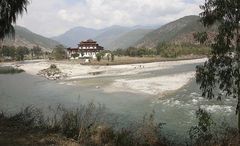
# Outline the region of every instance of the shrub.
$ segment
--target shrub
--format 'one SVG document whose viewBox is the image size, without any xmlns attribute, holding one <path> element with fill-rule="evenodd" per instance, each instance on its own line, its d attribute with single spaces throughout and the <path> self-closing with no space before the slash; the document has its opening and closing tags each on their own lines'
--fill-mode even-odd
<svg viewBox="0 0 240 146">
<path fill-rule="evenodd" d="M 206 145 L 213 146 L 217 145 L 222 146 L 229 145 L 234 145 L 238 143 L 238 131 L 234 128 L 229 127 L 229 125 L 224 121 L 225 122 L 218 121 L 218 124 L 213 121 L 211 114 L 210 114 L 206 111 L 202 109 L 198 109 L 198 110 L 196 113 L 196 115 L 198 122 L 196 126 L 192 126 L 189 131 L 190 145 L 202 146 Z"/>
<path fill-rule="evenodd" d="M 72 54 L 71 57 L 75 58 L 79 57 L 79 54 L 75 53 L 76 54 Z"/>
<path fill-rule="evenodd" d="M 24 70 L 16 68 L 9 66 L 3 66 L 5 67 L 0 67 L 0 74 L 11 74 L 20 73 L 24 72 Z"/>
<path fill-rule="evenodd" d="M 66 58 L 66 54 L 65 47 L 61 45 L 59 45 L 55 47 L 52 52 L 52 57 L 56 60 L 61 60 Z"/>
<path fill-rule="evenodd" d="M 111 60 L 113 63 L 115 56 L 112 52 L 111 54 Z"/>
<path fill-rule="evenodd" d="M 128 127 L 120 129 L 113 126 L 116 126 L 116 120 L 113 115 L 106 112 L 106 108 L 102 105 L 95 105 L 94 103 L 90 103 L 86 105 L 81 105 L 75 109 L 67 109 L 60 105 L 56 108 L 49 107 L 50 112 L 48 114 L 49 117 L 46 118 L 45 119 L 40 109 L 29 107 L 14 115 L 10 116 L 6 116 L 6 114 L 0 114 L 0 119 L 7 119 L 7 122 L 12 122 L 16 123 L 15 127 L 22 127 L 27 128 L 30 130 L 34 129 L 42 131 L 50 132 L 54 132 L 57 134 L 62 135 L 75 140 L 81 145 L 86 145 L 97 146 L 101 145 L 124 146 L 131 146 L 135 145 L 142 146 L 154 146 L 163 145 L 159 136 L 161 125 L 154 122 L 154 115 L 146 116 L 143 121 L 138 123 L 134 123 Z M 110 122 L 115 121 L 114 124 Z"/>
<path fill-rule="evenodd" d="M 54 64 L 51 64 L 50 67 L 50 69 L 56 69 L 58 67 Z"/>
<path fill-rule="evenodd" d="M 97 60 L 98 61 L 100 62 L 102 58 L 102 55 L 99 53 L 96 54 Z"/>
<path fill-rule="evenodd" d="M 199 109 L 196 113 L 196 116 L 198 120 L 198 122 L 197 126 L 195 126 L 191 127 L 189 132 L 190 138 L 193 141 L 194 145 L 197 145 L 205 143 L 205 144 L 210 145 L 211 142 L 213 138 L 213 135 L 211 130 L 212 126 L 214 123 L 211 117 L 211 115 L 204 110 L 203 109 Z"/>
</svg>

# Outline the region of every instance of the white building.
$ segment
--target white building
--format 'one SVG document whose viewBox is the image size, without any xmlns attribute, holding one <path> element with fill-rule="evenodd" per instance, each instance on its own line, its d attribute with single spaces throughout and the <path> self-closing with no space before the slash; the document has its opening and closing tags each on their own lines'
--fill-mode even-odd
<svg viewBox="0 0 240 146">
<path fill-rule="evenodd" d="M 68 50 L 68 57 L 72 59 L 87 58 L 96 58 L 96 54 L 101 51 L 105 49 L 103 47 L 98 45 L 97 42 L 90 39 L 86 41 L 81 41 L 79 45 L 78 43 L 78 48 L 70 48 L 66 49 Z"/>
</svg>

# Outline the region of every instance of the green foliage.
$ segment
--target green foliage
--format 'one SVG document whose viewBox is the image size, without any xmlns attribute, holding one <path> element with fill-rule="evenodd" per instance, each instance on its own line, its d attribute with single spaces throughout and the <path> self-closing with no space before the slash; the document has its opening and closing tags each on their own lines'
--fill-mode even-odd
<svg viewBox="0 0 240 146">
<path fill-rule="evenodd" d="M 8 118 L 9 122 L 17 122 L 19 125 L 29 127 L 27 128 L 44 127 L 45 123 L 44 122 L 43 114 L 40 109 L 34 108 L 33 106 L 29 106 L 27 107 L 16 114 Z"/>
<path fill-rule="evenodd" d="M 27 11 L 27 8 L 26 8 L 29 3 L 29 0 L 1 0 L 0 3 L 0 11 L 1 15 L 0 20 L 1 27 L 0 28 L 0 40 L 3 40 L 5 36 L 10 34 L 14 35 L 14 28 L 12 24 L 15 23 L 18 17 L 18 15 L 22 15 L 24 11 Z"/>
<path fill-rule="evenodd" d="M 207 47 L 203 45 L 184 44 L 172 44 L 160 43 L 157 48 L 157 54 L 163 57 L 171 58 L 175 58 L 179 56 L 190 55 L 209 55 L 210 53 L 210 48 Z"/>
<path fill-rule="evenodd" d="M 13 46 L 8 47 L 10 46 L 3 46 L 1 50 L 3 50 L 1 52 L 3 56 L 7 57 L 11 57 L 13 60 L 15 58 L 16 52 L 16 48 Z"/>
<path fill-rule="evenodd" d="M 15 60 L 13 59 L 20 61 L 20 60 L 24 60 L 24 57 L 27 55 L 29 55 L 29 49 L 25 47 L 21 46 L 20 46 L 16 48 L 13 46 L 8 47 L 10 46 L 3 46 L 2 49 L 2 56 L 7 57 L 11 57 L 12 60 Z"/>
<path fill-rule="evenodd" d="M 240 31 L 240 16 L 239 18 L 240 10 L 240 1 L 238 0 L 227 1 L 213 0 L 206 0 L 205 4 L 200 7 L 203 11 L 201 14 L 203 25 L 208 26 L 212 25 L 216 22 L 220 23 L 219 24 L 218 29 L 218 34 L 215 38 L 215 42 L 212 45 L 212 55 L 206 63 L 197 67 L 197 73 L 196 80 L 200 87 L 204 96 L 210 99 L 216 97 L 220 99 L 227 96 L 231 96 L 237 98 L 238 100 L 236 109 L 236 113 L 238 113 L 239 121 L 238 119 L 239 134 L 240 132 Z M 215 92 L 219 89 L 220 91 Z"/>
<path fill-rule="evenodd" d="M 115 56 L 112 52 L 111 54 L 111 60 L 113 63 Z"/>
<path fill-rule="evenodd" d="M 214 123 L 211 117 L 211 115 L 204 110 L 203 109 L 199 109 L 196 113 L 196 116 L 198 120 L 198 125 L 196 126 L 191 127 L 189 131 L 190 138 L 193 143 L 193 145 L 199 145 L 203 144 L 210 145 L 211 142 L 213 138 L 213 135 L 211 130 L 212 126 Z"/>
<path fill-rule="evenodd" d="M 156 48 L 156 54 L 159 55 L 165 50 L 167 49 L 167 44 L 164 42 L 160 43 L 159 43 Z"/>
<path fill-rule="evenodd" d="M 98 53 L 96 54 L 97 60 L 98 61 L 100 62 L 102 58 L 102 57 L 101 53 Z"/>
<path fill-rule="evenodd" d="M 3 66 L 5 67 L 0 67 L 0 74 L 11 74 L 20 73 L 24 72 L 24 70 L 16 68 L 9 66 Z"/>
<path fill-rule="evenodd" d="M 34 46 L 32 50 L 31 48 L 31 54 L 33 56 L 31 57 L 36 56 L 38 60 L 39 58 L 43 53 L 42 50 L 39 46 Z"/>
<path fill-rule="evenodd" d="M 58 67 L 54 64 L 51 64 L 50 67 L 50 69 L 56 69 Z"/>
<path fill-rule="evenodd" d="M 159 43 L 157 47 L 152 49 L 144 48 L 138 48 L 130 47 L 126 49 L 118 49 L 113 53 L 119 56 L 126 55 L 124 56 L 138 57 L 151 56 L 155 56 L 159 55 L 163 57 L 170 58 L 175 58 L 180 56 L 189 55 L 209 55 L 210 53 L 210 48 L 204 45 L 185 44 L 173 44 L 162 42 L 164 43 Z"/>
<path fill-rule="evenodd" d="M 126 49 L 118 49 L 112 53 L 115 53 L 113 54 L 120 56 L 124 55 L 126 56 L 137 57 L 150 56 L 155 55 L 155 53 L 154 49 L 140 48 L 130 47 Z"/>
<path fill-rule="evenodd" d="M 74 55 L 73 53 L 71 57 L 75 58 L 79 57 L 79 54 L 75 53 Z"/>
<path fill-rule="evenodd" d="M 107 59 L 109 63 L 110 60 L 110 54 L 107 54 Z"/>
<path fill-rule="evenodd" d="M 188 145 L 200 146 L 204 146 L 206 145 L 210 146 L 217 145 L 221 146 L 230 145 L 228 144 L 236 145 L 233 141 L 234 138 L 238 139 L 238 133 L 235 127 L 234 128 L 227 124 L 224 118 L 215 122 L 213 119 L 213 118 L 210 113 L 209 114 L 206 110 L 199 108 L 197 112 L 196 110 L 196 117 L 198 121 L 196 126 L 192 126 L 189 131 L 189 134 L 190 142 Z M 237 143 L 239 142 L 237 141 L 236 141 Z"/>
<path fill-rule="evenodd" d="M 29 54 L 29 49 L 25 47 L 21 47 L 21 46 L 17 48 L 16 51 L 16 59 L 19 61 L 24 60 L 24 56 Z"/>
<path fill-rule="evenodd" d="M 207 32 L 198 32 L 193 34 L 195 40 L 199 42 L 201 43 L 199 44 L 204 44 L 207 40 L 208 39 L 208 35 Z"/>
<path fill-rule="evenodd" d="M 203 31 L 210 32 L 214 32 L 218 29 L 216 29 L 216 25 L 212 25 L 214 26 L 208 28 L 204 28 L 204 26 L 200 21 L 200 17 L 198 16 L 186 16 L 184 17 L 169 23 L 145 35 L 144 38 L 138 41 L 137 46 L 144 47 L 155 47 L 160 43 L 165 42 L 169 43 L 174 42 L 182 43 L 184 42 L 192 44 L 196 43 L 195 42 L 193 39 L 192 33 L 195 32 L 205 32 Z"/>
<path fill-rule="evenodd" d="M 119 49 L 117 49 L 114 51 L 113 52 L 115 55 L 120 56 L 124 56 L 126 51 L 124 50 L 126 49 L 117 48 Z"/>
<path fill-rule="evenodd" d="M 60 45 L 59 45 L 55 47 L 52 52 L 52 55 L 55 60 L 61 60 L 66 58 L 66 54 L 64 46 Z"/>
</svg>

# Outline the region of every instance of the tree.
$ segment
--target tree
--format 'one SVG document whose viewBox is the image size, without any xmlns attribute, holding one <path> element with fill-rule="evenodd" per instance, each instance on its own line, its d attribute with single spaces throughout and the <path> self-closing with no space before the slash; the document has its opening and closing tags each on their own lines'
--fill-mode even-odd
<svg viewBox="0 0 240 146">
<path fill-rule="evenodd" d="M 58 45 L 53 49 L 52 54 L 54 59 L 57 60 L 61 60 L 66 58 L 66 54 L 65 47 L 61 45 Z"/>
<path fill-rule="evenodd" d="M 240 134 L 240 36 L 239 32 L 240 26 L 240 0 L 206 0 L 204 5 L 199 7 L 204 11 L 200 14 L 202 23 L 206 26 L 210 26 L 217 22 L 219 24 L 218 29 L 218 34 L 215 38 L 215 41 L 212 45 L 212 54 L 208 61 L 205 62 L 204 65 L 197 66 L 196 76 L 196 80 L 200 87 L 204 96 L 210 99 L 217 97 L 220 101 L 223 97 L 230 96 L 237 99 L 236 114 L 238 114 L 238 128 Z M 215 92 L 219 90 L 221 92 Z"/>
<path fill-rule="evenodd" d="M 1 50 L 3 51 L 1 51 L 3 56 L 6 57 L 11 57 L 13 60 L 15 58 L 16 52 L 16 48 L 13 46 L 3 46 Z"/>
<path fill-rule="evenodd" d="M 28 48 L 20 46 L 16 49 L 16 59 L 19 61 L 24 60 L 25 55 L 28 55 L 29 53 L 29 52 Z"/>
<path fill-rule="evenodd" d="M 18 17 L 18 15 L 22 15 L 23 13 L 23 12 L 27 11 L 27 5 L 29 4 L 29 0 L 1 0 L 0 3 L 0 14 L 1 12 L 0 21 L 0 40 L 3 40 L 6 35 L 12 34 L 14 37 L 14 29 L 13 24 L 15 24 Z"/>
<path fill-rule="evenodd" d="M 42 50 L 39 46 L 34 46 L 32 50 L 31 49 L 32 57 L 34 54 L 37 58 L 38 60 L 39 58 L 43 53 Z"/>
<path fill-rule="evenodd" d="M 100 62 L 102 58 L 102 57 L 101 53 L 97 53 L 96 55 L 98 63 L 99 62 Z"/>
<path fill-rule="evenodd" d="M 115 57 L 114 53 L 111 53 L 111 61 L 113 62 L 114 61 L 114 57 Z"/>
<path fill-rule="evenodd" d="M 156 51 L 157 55 L 161 55 L 161 53 L 167 49 L 168 45 L 167 46 L 166 42 L 162 42 L 158 44 L 156 48 Z"/>
<path fill-rule="evenodd" d="M 206 111 L 200 108 L 196 112 L 196 118 L 198 119 L 198 123 L 197 125 L 190 128 L 189 133 L 190 138 L 193 143 L 191 144 L 194 145 L 203 145 L 203 144 L 207 145 L 211 145 L 211 142 L 213 138 L 212 130 L 211 129 L 214 124 L 215 126 L 215 124 L 212 119 L 211 115 Z"/>
<path fill-rule="evenodd" d="M 3 46 L 2 49 L 2 55 L 6 57 L 6 56 L 9 57 L 10 57 L 10 50 L 8 46 Z"/>
<path fill-rule="evenodd" d="M 207 40 L 208 39 L 208 35 L 207 32 L 198 32 L 193 34 L 195 40 L 199 42 L 201 43 L 199 44 L 204 44 Z"/>
<path fill-rule="evenodd" d="M 110 60 L 110 54 L 108 52 L 107 57 L 108 63 Z"/>
</svg>

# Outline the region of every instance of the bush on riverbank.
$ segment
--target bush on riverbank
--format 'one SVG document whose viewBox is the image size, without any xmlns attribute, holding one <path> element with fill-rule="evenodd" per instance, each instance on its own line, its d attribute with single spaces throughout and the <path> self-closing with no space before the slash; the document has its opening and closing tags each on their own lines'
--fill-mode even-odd
<svg viewBox="0 0 240 146">
<path fill-rule="evenodd" d="M 24 72 L 24 70 L 12 67 L 13 66 L 3 66 L 5 67 L 0 67 L 0 74 L 11 74 L 20 73 Z"/>
<path fill-rule="evenodd" d="M 50 108 L 47 117 L 43 115 L 43 111 L 33 107 L 28 107 L 18 113 L 11 115 L 4 113 L 0 113 L 0 145 L 52 145 L 97 146 L 153 146 L 176 145 L 184 145 L 182 144 L 170 143 L 170 141 L 166 140 L 162 134 L 161 130 L 163 125 L 155 122 L 154 113 L 144 116 L 143 120 L 138 120 L 126 127 L 120 126 L 116 126 L 118 123 L 112 114 L 107 113 L 107 109 L 101 105 L 96 105 L 92 103 L 85 105 L 81 105 L 75 109 L 69 109 L 59 106 L 56 108 Z M 216 125 L 209 114 L 205 110 L 199 109 L 196 114 L 198 120 L 198 124 L 190 129 L 190 135 L 191 143 L 186 142 L 186 145 L 199 146 L 205 146 L 203 145 L 214 146 L 237 145 L 239 140 L 236 129 L 230 129 L 227 125 L 221 123 L 221 127 L 216 128 Z"/>
<path fill-rule="evenodd" d="M 111 114 L 107 114 L 104 106 L 100 105 L 96 105 L 92 103 L 87 104 L 89 105 L 82 105 L 75 109 L 67 109 L 59 105 L 57 108 L 49 108 L 54 113 L 48 113 L 52 116 L 47 117 L 47 118 L 43 116 L 43 112 L 37 108 L 29 107 L 14 115 L 0 114 L 0 144 L 24 145 L 28 142 L 31 141 L 30 145 L 35 145 L 47 141 L 49 135 L 59 135 L 54 137 L 61 137 L 62 140 L 65 136 L 73 141 L 75 145 L 98 146 L 102 145 L 117 146 L 159 146 L 166 145 L 167 143 L 160 134 L 161 132 L 162 124 L 157 124 L 154 119 L 154 115 L 146 116 L 144 118 L 140 123 L 136 123 L 126 128 L 117 128 L 116 126 L 117 122 L 110 122 L 112 121 L 116 121 Z M 54 140 L 47 143 L 44 143 L 44 145 L 65 145 L 61 144 Z M 30 133 L 31 137 L 24 137 Z M 1 139 L 2 132 L 4 134 Z"/>
<path fill-rule="evenodd" d="M 205 110 L 200 108 L 197 112 L 196 110 L 196 117 L 198 120 L 198 122 L 196 126 L 191 127 L 189 131 L 190 143 L 189 145 L 200 146 L 219 146 L 234 145 L 238 145 L 240 139 L 238 139 L 238 133 L 237 129 L 229 127 L 229 126 L 225 121 L 216 123 L 212 118 L 211 114 L 206 111 Z"/>
</svg>

